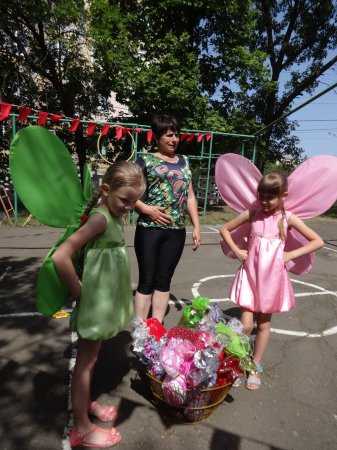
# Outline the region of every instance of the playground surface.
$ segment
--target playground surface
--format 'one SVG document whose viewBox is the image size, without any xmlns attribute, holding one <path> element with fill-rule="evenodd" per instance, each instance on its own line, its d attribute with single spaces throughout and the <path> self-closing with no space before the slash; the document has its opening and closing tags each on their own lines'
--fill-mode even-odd
<svg viewBox="0 0 337 450">
<path fill-rule="evenodd" d="M 226 399 L 207 420 L 192 425 L 172 423 L 167 417 L 161 416 L 147 398 L 148 392 L 138 378 L 133 355 L 129 352 L 130 336 L 126 330 L 104 345 L 95 371 L 93 391 L 102 401 L 120 405 L 117 425 L 123 436 L 122 443 L 115 448 L 128 450 L 165 448 L 171 450 L 191 449 L 202 450 L 335 450 L 337 446 L 337 357 L 337 219 L 317 219 L 309 222 L 327 243 L 317 254 L 314 268 L 311 273 L 301 277 L 291 275 L 296 293 L 297 307 L 291 312 L 274 316 L 272 322 L 273 331 L 271 342 L 265 357 L 265 372 L 261 389 L 252 393 L 243 387 L 232 388 Z M 15 227 L 0 226 L 0 393 L 0 450 L 70 450 L 69 443 L 65 435 L 69 424 L 69 385 L 76 345 L 76 336 L 69 331 L 68 319 L 49 319 L 36 314 L 34 302 L 34 283 L 41 260 L 58 237 L 59 230 L 41 226 Z M 170 307 L 164 323 L 169 327 L 177 323 L 183 303 L 199 294 L 206 296 L 217 302 L 228 314 L 238 317 L 238 308 L 226 299 L 229 285 L 238 263 L 223 256 L 219 244 L 218 226 L 202 225 L 202 247 L 196 252 L 192 252 L 190 228 L 184 253 L 172 282 Z M 133 285 L 137 283 L 137 267 L 132 243 L 133 227 L 127 227 L 126 235 L 131 261 Z"/>
</svg>

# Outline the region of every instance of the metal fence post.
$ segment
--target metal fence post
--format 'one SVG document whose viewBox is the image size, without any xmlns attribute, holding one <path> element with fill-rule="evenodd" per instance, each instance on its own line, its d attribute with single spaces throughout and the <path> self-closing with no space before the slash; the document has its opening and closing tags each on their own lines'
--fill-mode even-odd
<svg viewBox="0 0 337 450">
<path fill-rule="evenodd" d="M 213 138 L 213 133 L 211 133 L 211 137 L 210 141 L 208 157 L 207 176 L 207 180 L 206 185 L 204 202 L 203 215 L 204 217 L 206 214 L 208 201 L 209 183 L 211 164 L 212 158 Z"/>
<path fill-rule="evenodd" d="M 15 187 L 13 192 L 14 200 L 14 212 L 15 224 L 17 224 L 18 216 L 18 198 L 16 190 L 15 191 Z M 16 117 L 13 113 L 12 118 L 12 138 L 13 140 L 16 134 Z"/>
</svg>

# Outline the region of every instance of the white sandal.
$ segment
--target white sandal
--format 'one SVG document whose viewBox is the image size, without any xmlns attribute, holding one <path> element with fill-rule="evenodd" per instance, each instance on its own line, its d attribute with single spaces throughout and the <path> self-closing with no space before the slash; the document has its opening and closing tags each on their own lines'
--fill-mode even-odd
<svg viewBox="0 0 337 450">
<path fill-rule="evenodd" d="M 247 389 L 252 390 L 256 390 L 260 388 L 261 386 L 261 375 L 263 372 L 263 368 L 262 364 L 258 363 L 255 363 L 255 370 L 251 372 L 250 373 L 247 379 L 246 386 Z"/>
</svg>

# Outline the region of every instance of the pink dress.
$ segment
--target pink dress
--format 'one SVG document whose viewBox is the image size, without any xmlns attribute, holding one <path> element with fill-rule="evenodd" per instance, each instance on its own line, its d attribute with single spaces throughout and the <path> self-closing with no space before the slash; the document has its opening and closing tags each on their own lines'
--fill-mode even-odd
<svg viewBox="0 0 337 450">
<path fill-rule="evenodd" d="M 288 311 L 295 306 L 295 300 L 294 293 L 283 258 L 285 243 L 280 237 L 278 223 L 280 220 L 284 220 L 284 229 L 287 234 L 287 221 L 291 214 L 288 212 L 285 213 L 287 220 L 282 219 L 282 213 L 278 212 L 272 215 L 267 215 L 259 210 L 254 213 L 252 221 L 248 245 L 248 257 L 236 273 L 230 292 L 230 299 L 242 307 L 254 312 L 271 313 Z"/>
</svg>

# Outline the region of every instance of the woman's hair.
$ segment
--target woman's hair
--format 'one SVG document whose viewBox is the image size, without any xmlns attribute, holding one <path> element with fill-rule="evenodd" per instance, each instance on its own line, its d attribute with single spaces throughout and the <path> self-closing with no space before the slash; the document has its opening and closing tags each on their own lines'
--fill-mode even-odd
<svg viewBox="0 0 337 450">
<path fill-rule="evenodd" d="M 126 161 L 120 161 L 115 163 L 109 167 L 104 175 L 102 180 L 102 184 L 107 184 L 112 192 L 122 187 L 129 187 L 138 188 L 142 191 L 144 191 L 146 187 L 145 181 L 142 169 L 136 164 L 132 162 Z M 99 189 L 93 195 L 86 208 L 83 216 L 87 216 L 91 210 L 97 203 L 101 194 Z"/>
<path fill-rule="evenodd" d="M 158 139 L 169 130 L 171 130 L 174 132 L 180 132 L 180 127 L 175 117 L 169 115 L 163 114 L 161 115 L 157 115 L 153 116 L 151 126 L 152 130 L 156 137 Z"/>
<path fill-rule="evenodd" d="M 258 185 L 257 191 L 259 195 L 266 195 L 272 198 L 277 197 L 279 198 L 288 191 L 288 184 L 287 177 L 284 173 L 273 171 L 263 176 Z M 283 204 L 282 202 L 281 210 L 282 214 L 282 218 L 278 223 L 281 239 L 284 240 L 286 239 L 286 235 L 284 225 L 284 220 L 286 220 L 286 216 Z"/>
</svg>

